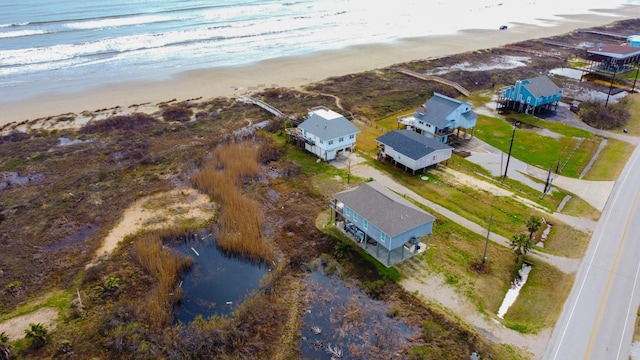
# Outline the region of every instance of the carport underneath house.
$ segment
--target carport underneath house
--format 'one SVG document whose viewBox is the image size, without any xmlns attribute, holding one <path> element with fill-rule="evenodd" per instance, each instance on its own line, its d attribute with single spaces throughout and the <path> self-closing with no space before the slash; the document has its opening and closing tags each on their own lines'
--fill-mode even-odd
<svg viewBox="0 0 640 360">
<path fill-rule="evenodd" d="M 428 249 L 432 229 L 435 218 L 409 201 L 376 182 L 372 181 L 333 195 L 330 205 L 332 223 L 374 258 L 387 267 L 394 265 Z"/>
</svg>

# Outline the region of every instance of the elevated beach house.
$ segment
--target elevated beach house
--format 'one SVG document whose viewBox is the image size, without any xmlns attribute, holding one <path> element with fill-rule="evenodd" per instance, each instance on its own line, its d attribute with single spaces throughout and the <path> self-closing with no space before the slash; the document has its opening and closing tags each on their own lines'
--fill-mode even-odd
<svg viewBox="0 0 640 360">
<path fill-rule="evenodd" d="M 470 129 L 472 138 L 477 120 L 477 115 L 472 110 L 472 104 L 455 99 L 435 92 L 432 97 L 417 109 L 413 115 L 397 118 L 398 123 L 426 137 L 432 138 L 442 143 L 447 143 L 457 129 L 459 137 L 460 135 L 460 130 L 464 128 L 465 132 L 462 138 L 466 138 L 467 131 Z"/>
<path fill-rule="evenodd" d="M 390 160 L 405 167 L 405 171 L 411 170 L 414 175 L 416 171 L 423 170 L 428 167 L 434 165 L 451 158 L 453 148 L 433 138 L 429 138 L 410 130 L 395 130 L 387 133 L 377 138 L 378 146 L 378 160 Z"/>
<path fill-rule="evenodd" d="M 360 130 L 343 116 L 325 107 L 321 106 L 310 109 L 308 114 L 308 118 L 297 127 L 300 138 L 304 141 L 304 146 L 306 150 L 314 154 L 321 159 L 327 161 L 331 161 L 345 151 L 351 152 L 355 149 L 356 135 Z"/>
<path fill-rule="evenodd" d="M 555 110 L 563 94 L 562 90 L 546 75 L 542 75 L 534 78 L 516 81 L 515 85 L 504 87 L 499 90 L 498 103 L 498 110 L 510 109 L 529 114 L 534 115 L 543 111 Z"/>
<path fill-rule="evenodd" d="M 625 74 L 631 72 L 627 77 L 637 78 L 640 68 L 640 41 L 637 46 L 630 45 L 608 44 L 602 44 L 596 47 L 587 49 L 586 58 L 588 65 L 584 68 L 591 78 L 602 79 L 611 83 L 612 87 L 616 80 L 616 75 L 619 78 L 625 78 L 619 75 Z M 634 81 L 631 91 L 635 91 L 636 81 Z M 633 43 L 629 40 L 631 45 Z M 635 77 L 632 74 L 635 73 Z"/>
<path fill-rule="evenodd" d="M 435 218 L 406 199 L 398 195 L 377 182 L 373 181 L 364 183 L 356 187 L 334 194 L 331 203 L 332 217 L 335 221 L 335 226 L 343 230 L 366 251 L 386 266 L 391 266 L 427 249 Z"/>
</svg>

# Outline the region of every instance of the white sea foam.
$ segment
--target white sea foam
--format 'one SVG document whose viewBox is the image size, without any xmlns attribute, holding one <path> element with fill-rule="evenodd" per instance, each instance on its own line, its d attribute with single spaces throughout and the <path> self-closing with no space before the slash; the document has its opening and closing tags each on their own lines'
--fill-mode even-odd
<svg viewBox="0 0 640 360">
<path fill-rule="evenodd" d="M 111 0 L 107 3 L 78 6 L 74 0 L 60 0 L 51 5 L 47 0 L 33 0 L 36 4 L 28 11 L 19 7 L 9 8 L 17 13 L 0 13 L 0 91 L 19 83 L 30 96 L 45 89 L 46 85 L 60 80 L 98 83 L 116 78 L 128 79 L 130 74 L 171 74 L 178 71 L 200 67 L 239 65 L 271 58 L 304 54 L 362 44 L 393 42 L 400 39 L 453 33 L 465 29 L 496 29 L 505 23 L 510 29 L 525 25 L 552 26 L 565 14 L 590 14 L 590 9 L 613 8 L 630 1 L 620 0 L 604 3 L 599 0 L 584 0 L 578 3 L 564 3 L 553 0 L 477 0 L 473 2 L 448 1 L 428 2 L 421 0 L 397 0 L 372 4 L 371 0 L 299 0 L 284 4 L 278 0 L 209 2 L 205 0 L 148 0 L 141 2 L 126 0 Z M 19 93 L 13 86 L 8 97 Z M 634 4 L 640 4 L 640 0 L 630 0 Z M 31 81 L 32 89 L 26 89 Z"/>
<path fill-rule="evenodd" d="M 79 29 L 84 30 L 91 29 L 112 28 L 126 26 L 136 25 L 159 22 L 175 20 L 174 18 L 156 15 L 150 15 L 146 16 L 136 16 L 130 17 L 112 18 L 74 22 L 65 24 L 65 27 L 72 29 Z"/>
<path fill-rule="evenodd" d="M 3 38 L 21 37 L 25 36 L 38 35 L 47 33 L 47 31 L 43 30 L 17 30 L 19 31 L 14 31 L 0 32 L 0 39 Z"/>
</svg>

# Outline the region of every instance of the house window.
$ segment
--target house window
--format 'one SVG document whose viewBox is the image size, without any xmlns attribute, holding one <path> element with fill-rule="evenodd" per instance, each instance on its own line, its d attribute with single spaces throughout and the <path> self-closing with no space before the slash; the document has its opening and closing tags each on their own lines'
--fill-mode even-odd
<svg viewBox="0 0 640 360">
<path fill-rule="evenodd" d="M 354 139 L 355 137 L 354 133 L 353 135 L 352 133 L 350 136 L 349 134 L 349 139 Z"/>
<path fill-rule="evenodd" d="M 344 140 L 343 136 L 342 138 L 341 136 L 339 139 L 339 142 L 343 142 Z"/>
<path fill-rule="evenodd" d="M 432 159 L 432 161 L 436 161 L 436 156 L 434 155 Z"/>
<path fill-rule="evenodd" d="M 349 207 L 345 207 L 345 215 L 348 217 L 350 217 L 351 213 L 351 209 Z"/>
<path fill-rule="evenodd" d="M 359 218 L 358 212 L 357 214 L 354 210 L 353 217 L 354 222 L 357 222 Z"/>
<path fill-rule="evenodd" d="M 385 232 L 381 232 L 380 239 L 381 242 L 384 243 L 386 239 L 386 235 Z"/>
<path fill-rule="evenodd" d="M 305 129 L 303 135 L 304 133 L 304 137 L 307 137 L 307 132 Z"/>
<path fill-rule="evenodd" d="M 323 144 L 324 143 L 322 139 L 320 139 L 319 142 L 321 144 Z"/>
<path fill-rule="evenodd" d="M 328 145 L 332 145 L 333 144 L 333 140 L 329 140 L 328 143 Z"/>
<path fill-rule="evenodd" d="M 368 228 L 369 223 L 367 219 L 363 219 L 363 227 L 366 231 Z"/>
</svg>

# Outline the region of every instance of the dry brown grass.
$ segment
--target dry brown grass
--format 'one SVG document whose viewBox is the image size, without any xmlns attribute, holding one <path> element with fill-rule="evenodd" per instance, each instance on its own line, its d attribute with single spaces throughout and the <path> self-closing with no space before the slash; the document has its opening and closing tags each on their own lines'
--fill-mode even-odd
<svg viewBox="0 0 640 360">
<path fill-rule="evenodd" d="M 162 237 L 167 234 L 157 233 L 147 233 L 139 236 L 134 243 L 134 250 L 136 257 L 145 270 L 150 274 L 155 277 L 158 282 L 158 286 L 153 289 L 140 304 L 138 310 L 154 328 L 159 328 L 169 325 L 172 319 L 172 311 L 173 305 L 181 299 L 182 295 L 181 289 L 175 286 L 182 273 L 192 265 L 193 259 L 189 257 L 184 257 L 177 253 L 173 252 L 168 248 L 162 246 Z"/>
<path fill-rule="evenodd" d="M 271 245 L 263 240 L 261 231 L 263 227 L 264 219 L 258 202 L 244 194 L 241 187 L 242 183 L 256 176 L 261 171 L 258 163 L 259 149 L 254 143 L 249 142 L 222 144 L 214 150 L 211 157 L 205 162 L 203 169 L 196 173 L 193 177 L 196 186 L 208 194 L 214 197 L 222 204 L 220 216 L 218 220 L 219 229 L 216 233 L 217 243 L 224 250 L 256 260 L 269 260 L 273 258 L 273 250 Z"/>
</svg>

